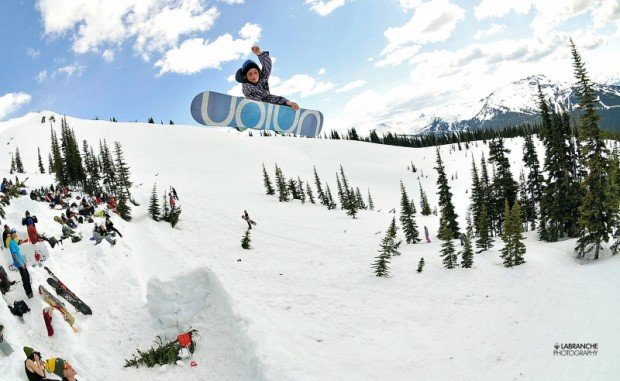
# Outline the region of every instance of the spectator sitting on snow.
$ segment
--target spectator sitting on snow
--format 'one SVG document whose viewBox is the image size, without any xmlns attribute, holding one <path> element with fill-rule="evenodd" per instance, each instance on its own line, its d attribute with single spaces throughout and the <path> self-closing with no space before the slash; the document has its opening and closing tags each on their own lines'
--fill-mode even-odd
<svg viewBox="0 0 620 381">
<path fill-rule="evenodd" d="M 114 197 L 110 197 L 108 200 L 108 207 L 113 211 L 115 211 L 117 207 L 118 206 L 116 201 Z"/>
<path fill-rule="evenodd" d="M 106 239 L 112 246 L 116 244 L 116 240 L 111 238 L 102 225 L 95 224 L 95 226 L 93 232 L 93 236 L 96 242 L 95 245 L 99 244 L 103 239 Z"/>
<path fill-rule="evenodd" d="M 45 381 L 50 379 L 45 378 L 45 364 L 41 357 L 40 353 L 29 347 L 24 347 L 23 350 L 27 357 L 25 361 L 25 370 L 28 380 L 40 380 Z"/>
<path fill-rule="evenodd" d="M 75 377 L 77 373 L 70 363 L 60 358 L 50 358 L 45 361 L 45 367 L 47 371 L 56 375 L 62 378 L 62 381 L 78 381 Z"/>
<path fill-rule="evenodd" d="M 10 235 L 10 230 L 9 226 L 5 224 L 4 226 L 4 230 L 2 236 L 2 241 L 4 245 L 4 248 L 8 248 L 8 239 Z"/>
<path fill-rule="evenodd" d="M 69 217 L 69 219 L 63 214 L 61 214 L 61 218 L 63 223 L 69 226 L 70 228 L 75 229 L 77 228 L 77 224 L 71 219 Z"/>
</svg>

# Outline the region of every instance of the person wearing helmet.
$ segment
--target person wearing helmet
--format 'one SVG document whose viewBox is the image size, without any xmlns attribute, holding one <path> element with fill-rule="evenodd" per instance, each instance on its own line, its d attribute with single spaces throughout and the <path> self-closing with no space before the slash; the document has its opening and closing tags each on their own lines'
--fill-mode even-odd
<svg viewBox="0 0 620 381">
<path fill-rule="evenodd" d="M 274 104 L 291 106 L 295 111 L 299 109 L 298 104 L 283 97 L 274 95 L 270 93 L 268 80 L 271 72 L 272 62 L 268 51 L 263 51 L 257 46 L 253 46 L 252 51 L 258 58 L 262 66 L 262 70 L 253 60 L 246 60 L 240 69 L 236 73 L 235 77 L 236 81 L 242 84 L 242 91 L 245 97 L 252 100 L 265 102 Z"/>
</svg>

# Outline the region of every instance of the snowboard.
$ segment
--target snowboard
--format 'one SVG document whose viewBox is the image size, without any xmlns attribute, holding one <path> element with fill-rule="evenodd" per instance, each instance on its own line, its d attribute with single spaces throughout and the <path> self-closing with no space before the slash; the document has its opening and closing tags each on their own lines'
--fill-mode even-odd
<svg viewBox="0 0 620 381">
<path fill-rule="evenodd" d="M 6 356 L 8 356 L 12 354 L 13 352 L 13 350 L 9 343 L 4 339 L 3 333 L 4 332 L 0 331 L 0 352 L 1 352 Z"/>
<path fill-rule="evenodd" d="M 51 277 L 47 279 L 47 283 L 56 291 L 56 293 L 67 301 L 72 305 L 80 312 L 85 315 L 92 315 L 92 311 L 91 308 L 72 292 L 48 267 L 44 267 Z"/>
<path fill-rule="evenodd" d="M 246 98 L 233 96 L 209 91 L 196 95 L 191 104 L 191 114 L 195 121 L 206 126 L 217 126 L 234 127 L 241 131 L 248 129 L 271 131 L 282 133 L 289 133 L 309 137 L 317 137 L 321 132 L 324 118 L 322 113 L 314 110 L 302 109 L 294 110 L 290 107 L 252 100 Z"/>
<path fill-rule="evenodd" d="M 63 315 L 64 319 L 70 326 L 74 332 L 77 332 L 77 328 L 74 326 L 75 320 L 73 316 L 69 312 L 61 301 L 54 296 L 41 284 L 39 287 L 39 293 L 42 297 L 45 302 L 52 307 L 53 307 L 60 311 Z"/>
</svg>

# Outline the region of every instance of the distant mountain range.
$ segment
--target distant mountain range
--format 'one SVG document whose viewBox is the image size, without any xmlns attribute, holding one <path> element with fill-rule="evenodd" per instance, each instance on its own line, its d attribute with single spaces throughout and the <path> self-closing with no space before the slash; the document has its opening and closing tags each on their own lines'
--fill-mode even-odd
<svg viewBox="0 0 620 381">
<path fill-rule="evenodd" d="M 377 132 L 385 132 L 390 131 L 399 133 L 416 134 L 439 133 L 451 131 L 471 130 L 491 128 L 502 128 L 508 125 L 515 125 L 527 122 L 539 122 L 539 116 L 537 83 L 540 83 L 542 91 L 546 98 L 558 111 L 567 109 L 573 113 L 577 107 L 576 91 L 573 84 L 553 81 L 543 75 L 535 75 L 509 84 L 497 89 L 486 97 L 472 104 L 462 105 L 448 105 L 430 114 L 421 113 L 411 120 L 398 120 L 388 121 L 377 125 Z M 620 132 L 620 80 L 609 80 L 606 84 L 596 83 L 594 85 L 598 93 L 600 103 L 599 112 L 601 116 L 601 124 L 604 129 Z"/>
</svg>

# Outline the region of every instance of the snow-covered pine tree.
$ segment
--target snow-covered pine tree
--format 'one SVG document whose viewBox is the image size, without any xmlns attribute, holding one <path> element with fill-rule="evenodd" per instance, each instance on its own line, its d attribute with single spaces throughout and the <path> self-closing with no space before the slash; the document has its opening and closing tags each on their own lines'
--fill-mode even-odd
<svg viewBox="0 0 620 381">
<path fill-rule="evenodd" d="M 513 262 L 515 266 L 517 266 L 525 262 L 524 257 L 526 251 L 526 247 L 523 242 L 524 238 L 523 234 L 523 229 L 522 210 L 518 202 L 515 202 L 511 210 L 510 215 L 511 222 L 512 228 L 512 243 L 514 250 Z"/>
<path fill-rule="evenodd" d="M 242 238 L 241 243 L 242 248 L 248 250 L 250 249 L 251 238 L 250 235 L 250 231 L 248 228 Z"/>
<path fill-rule="evenodd" d="M 180 206 L 175 204 L 171 207 L 169 215 L 168 222 L 172 225 L 170 226 L 174 228 L 177 225 L 180 218 L 180 215 L 182 211 Z"/>
<path fill-rule="evenodd" d="M 454 245 L 452 241 L 453 237 L 453 234 L 449 227 L 449 222 L 442 209 L 442 215 L 440 219 L 439 239 L 442 240 L 440 255 L 443 259 L 444 268 L 451 269 L 458 266 L 457 259 L 456 251 Z"/>
<path fill-rule="evenodd" d="M 398 226 L 397 228 L 395 217 L 393 217 L 393 219 L 388 229 L 387 235 L 392 239 L 389 242 L 391 246 L 391 256 L 400 256 L 401 254 L 398 250 L 402 242 L 403 241 L 397 241 L 396 242 Z"/>
<path fill-rule="evenodd" d="M 471 268 L 473 264 L 473 257 L 472 236 L 469 231 L 464 235 L 463 242 L 463 249 L 461 252 L 461 268 Z"/>
<path fill-rule="evenodd" d="M 298 175 L 297 184 L 297 188 L 298 186 L 297 192 L 301 201 L 302 204 L 304 204 L 306 200 L 306 196 L 305 191 L 303 185 L 304 184 Z"/>
<path fill-rule="evenodd" d="M 308 199 L 311 202 L 309 203 L 315 204 L 315 199 L 313 194 L 312 189 L 309 182 L 306 182 L 306 191 Z"/>
<path fill-rule="evenodd" d="M 418 273 L 420 273 L 424 270 L 423 269 L 425 262 L 423 257 L 422 257 L 419 262 L 417 270 Z"/>
<path fill-rule="evenodd" d="M 130 179 L 130 169 L 124 158 L 124 154 L 120 142 L 116 141 L 114 142 L 115 150 L 115 161 L 114 163 L 116 172 L 117 184 L 117 194 L 124 194 L 128 201 L 131 199 L 131 194 L 130 189 L 133 184 Z"/>
<path fill-rule="evenodd" d="M 458 215 L 456 214 L 454 206 L 452 202 L 452 195 L 445 172 L 445 168 L 442 161 L 439 149 L 438 147 L 436 151 L 437 155 L 437 165 L 435 168 L 438 173 L 438 180 L 437 180 L 439 200 L 439 205 L 441 209 L 441 219 L 447 219 L 447 227 L 451 233 L 453 238 L 458 238 L 460 234 L 459 231 L 459 227 L 457 219 Z"/>
<path fill-rule="evenodd" d="M 488 209 L 486 205 L 483 205 L 481 212 L 480 219 L 476 223 L 476 227 L 478 238 L 476 241 L 476 247 L 481 250 L 476 251 L 479 253 L 488 250 L 492 245 L 493 241 L 491 236 Z"/>
<path fill-rule="evenodd" d="M 405 237 L 408 244 L 413 244 L 417 243 L 421 241 L 416 221 L 415 220 L 415 210 L 412 206 L 412 204 L 409 200 L 406 190 L 401 179 L 400 185 L 401 191 L 401 209 L 400 222 L 402 226 Z"/>
<path fill-rule="evenodd" d="M 493 197 L 491 200 L 492 206 L 490 216 L 493 221 L 498 221 L 497 230 L 501 232 L 503 223 L 503 217 L 500 211 L 505 198 L 511 207 L 514 203 L 517 195 L 518 186 L 512 175 L 508 155 L 511 151 L 505 147 L 503 138 L 499 137 L 490 141 L 489 146 L 489 162 L 492 163 L 494 169 L 493 188 Z"/>
<path fill-rule="evenodd" d="M 578 83 L 577 98 L 579 102 L 579 107 L 582 112 L 579 125 L 580 159 L 587 173 L 582 182 L 584 194 L 579 211 L 579 235 L 575 249 L 576 258 L 581 259 L 598 260 L 603 242 L 608 242 L 614 227 L 614 216 L 618 215 L 618 210 L 612 210 L 615 205 L 610 189 L 609 170 L 609 152 L 605 143 L 605 134 L 601 130 L 599 126 L 600 117 L 596 109 L 599 104 L 597 93 L 589 77 L 584 63 L 572 39 L 570 41 L 575 76 Z"/>
<path fill-rule="evenodd" d="M 381 277 L 389 277 L 389 265 L 391 256 L 395 255 L 399 255 L 401 253 L 395 254 L 395 244 L 394 240 L 396 233 L 396 226 L 395 219 L 394 217 L 387 232 L 381 243 L 379 251 L 380 255 L 376 257 L 376 261 L 371 266 L 375 271 L 376 276 Z"/>
<path fill-rule="evenodd" d="M 371 196 L 370 190 L 368 188 L 368 209 L 374 211 L 374 204 L 373 200 Z"/>
<path fill-rule="evenodd" d="M 330 210 L 335 209 L 337 206 L 334 200 L 329 187 L 329 184 L 326 183 L 326 205 L 329 211 Z"/>
<path fill-rule="evenodd" d="M 129 200 L 127 194 L 125 190 L 121 190 L 118 201 L 118 204 L 116 210 L 118 214 L 123 220 L 127 221 L 131 221 L 132 217 L 131 216 L 131 208 L 128 204 Z"/>
<path fill-rule="evenodd" d="M 10 174 L 13 174 L 15 172 L 16 168 L 16 166 L 14 156 L 15 155 L 11 154 L 11 161 L 10 170 Z"/>
<path fill-rule="evenodd" d="M 289 202 L 289 191 L 287 186 L 286 181 L 281 169 L 280 169 L 276 163 L 275 168 L 275 179 L 276 187 L 278 194 L 278 198 L 280 202 Z"/>
<path fill-rule="evenodd" d="M 359 187 L 356 187 L 355 197 L 356 199 L 357 208 L 361 210 L 365 210 L 367 209 L 367 205 L 364 202 L 364 200 L 361 194 Z"/>
<path fill-rule="evenodd" d="M 317 188 L 317 197 L 321 203 L 321 204 L 326 205 L 327 205 L 328 201 L 326 196 L 323 190 L 321 185 L 321 181 L 319 177 L 315 166 L 313 166 L 315 179 L 315 185 Z"/>
<path fill-rule="evenodd" d="M 42 174 L 46 173 L 43 165 L 40 151 L 40 147 L 37 148 L 38 152 L 38 164 L 39 172 Z"/>
<path fill-rule="evenodd" d="M 528 171 L 525 185 L 528 202 L 528 206 L 523 205 L 524 219 L 530 225 L 531 229 L 536 229 L 536 222 L 538 218 L 538 213 L 542 196 L 543 185 L 544 179 L 540 171 L 540 164 L 533 140 L 532 135 L 526 135 L 523 149 L 524 153 L 523 158 L 524 164 Z"/>
<path fill-rule="evenodd" d="M 157 194 L 157 188 L 155 183 L 153 187 L 150 199 L 150 203 L 149 205 L 148 212 L 152 219 L 159 222 L 160 218 L 161 210 L 159 204 Z"/>
<path fill-rule="evenodd" d="M 292 178 L 290 178 L 287 184 L 287 189 L 288 191 L 291 195 L 293 199 L 300 199 L 300 194 L 299 196 L 297 182 Z"/>
<path fill-rule="evenodd" d="M 266 169 L 264 163 L 262 163 L 263 176 L 265 189 L 267 195 L 274 195 L 275 191 L 272 184 Z"/>
<path fill-rule="evenodd" d="M 338 173 L 336 173 L 337 185 L 337 191 L 340 204 L 341 205 L 341 209 L 346 209 L 347 205 L 347 203 L 343 189 Z"/>
<path fill-rule="evenodd" d="M 421 182 L 419 182 L 421 202 L 420 207 L 421 205 L 421 214 L 425 216 L 431 215 L 431 210 L 430 205 L 428 201 L 427 196 L 422 187 Z"/>
</svg>

